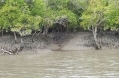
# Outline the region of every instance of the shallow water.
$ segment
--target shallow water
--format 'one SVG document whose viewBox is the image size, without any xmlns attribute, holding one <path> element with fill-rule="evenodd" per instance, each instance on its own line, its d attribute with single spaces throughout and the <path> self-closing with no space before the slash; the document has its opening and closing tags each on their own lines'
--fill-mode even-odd
<svg viewBox="0 0 119 78">
<path fill-rule="evenodd" d="M 59 51 L 55 52 L 43 53 L 27 53 L 16 55 L 1 55 L 0 58 L 0 78 L 95 78 L 99 77 L 103 78 L 107 77 L 114 78 L 119 78 L 119 50 L 102 50 L 100 51 L 91 50 L 87 51 L 65 51 L 61 52 Z"/>
</svg>

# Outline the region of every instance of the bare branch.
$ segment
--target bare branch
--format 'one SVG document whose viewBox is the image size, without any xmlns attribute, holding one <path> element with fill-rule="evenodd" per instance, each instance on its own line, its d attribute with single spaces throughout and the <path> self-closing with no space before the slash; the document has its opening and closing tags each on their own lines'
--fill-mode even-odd
<svg viewBox="0 0 119 78">
<path fill-rule="evenodd" d="M 101 20 L 97 25 L 98 26 L 104 21 L 108 18 L 105 18 Z"/>
</svg>

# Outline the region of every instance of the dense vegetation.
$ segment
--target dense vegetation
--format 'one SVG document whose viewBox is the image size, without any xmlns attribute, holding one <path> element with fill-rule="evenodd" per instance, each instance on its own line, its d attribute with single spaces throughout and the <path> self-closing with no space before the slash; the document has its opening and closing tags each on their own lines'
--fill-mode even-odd
<svg viewBox="0 0 119 78">
<path fill-rule="evenodd" d="M 22 36 L 32 34 L 32 32 L 42 31 L 44 36 L 45 35 L 48 33 L 49 28 L 54 28 L 55 30 L 58 29 L 59 24 L 62 27 L 60 31 L 77 31 L 80 29 L 91 30 L 93 34 L 96 43 L 96 47 L 99 49 L 101 49 L 100 45 L 97 42 L 97 32 L 100 28 L 103 30 L 109 29 L 114 30 L 118 30 L 119 24 L 119 0 L 0 0 L 0 31 L 3 36 L 3 32 L 13 32 L 16 37 L 16 33 L 20 34 Z M 55 28 L 54 26 L 55 24 Z"/>
</svg>

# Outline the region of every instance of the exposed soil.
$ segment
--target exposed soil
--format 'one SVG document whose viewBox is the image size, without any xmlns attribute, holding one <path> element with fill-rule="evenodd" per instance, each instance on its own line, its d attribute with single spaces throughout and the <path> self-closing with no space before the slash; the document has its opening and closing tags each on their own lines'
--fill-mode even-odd
<svg viewBox="0 0 119 78">
<path fill-rule="evenodd" d="M 10 35 L 5 35 L 2 37 L 0 37 L 0 48 L 4 48 L 6 50 L 10 50 L 15 47 L 19 47 L 18 48 L 22 46 L 23 48 L 22 53 L 23 51 L 26 52 L 24 51 L 37 52 L 45 51 L 58 50 L 81 50 L 94 49 L 95 44 L 94 41 L 93 36 L 91 32 L 80 32 L 68 33 L 59 32 L 55 33 L 50 33 L 46 36 L 42 37 L 44 36 L 36 34 L 33 39 L 34 39 L 32 43 L 32 36 L 28 36 L 22 37 L 23 42 L 21 44 L 20 40 L 21 42 L 21 37 L 17 37 L 18 39 L 17 43 L 15 43 L 14 38 L 14 36 Z M 98 40 L 103 49 L 108 48 L 110 49 L 119 48 L 119 36 L 118 36 L 111 32 L 112 33 L 108 32 L 102 32 L 104 33 L 99 33 L 98 38 Z"/>
</svg>

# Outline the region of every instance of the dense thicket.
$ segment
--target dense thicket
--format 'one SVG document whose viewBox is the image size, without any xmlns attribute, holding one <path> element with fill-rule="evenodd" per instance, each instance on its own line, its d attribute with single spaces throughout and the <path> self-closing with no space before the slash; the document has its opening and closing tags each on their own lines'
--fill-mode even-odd
<svg viewBox="0 0 119 78">
<path fill-rule="evenodd" d="M 100 27 L 102 30 L 109 29 L 114 30 L 118 30 L 119 24 L 119 0 L 0 0 L 0 31 L 3 36 L 3 32 L 14 32 L 14 36 L 16 32 L 22 36 L 28 35 L 32 33 L 32 31 L 44 31 L 43 34 L 46 35 L 48 31 L 48 29 L 55 25 L 54 29 L 55 28 L 59 26 L 57 25 L 59 25 L 65 28 L 66 30 L 71 31 L 76 31 L 80 29 L 80 28 L 84 28 L 86 30 L 91 30 L 93 33 L 94 38 L 96 43 L 96 45 L 99 49 L 100 46 L 98 42 L 97 44 L 97 31 Z M 56 23 L 56 20 L 58 24 L 54 24 Z M 59 19 L 59 23 L 58 21 Z"/>
</svg>

